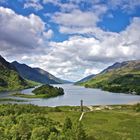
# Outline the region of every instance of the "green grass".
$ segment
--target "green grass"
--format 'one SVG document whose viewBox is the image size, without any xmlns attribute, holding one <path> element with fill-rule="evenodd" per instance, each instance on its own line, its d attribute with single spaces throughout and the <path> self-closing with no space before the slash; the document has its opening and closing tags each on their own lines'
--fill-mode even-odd
<svg viewBox="0 0 140 140">
<path fill-rule="evenodd" d="M 32 95 L 19 93 L 10 94 L 12 95 L 12 96 L 24 98 L 52 98 L 57 96 L 51 96 L 53 97 L 49 96 L 45 95 L 47 94 L 39 94 L 35 95 L 35 94 Z M 59 96 L 60 96 L 60 95 L 59 94 Z"/>
<path fill-rule="evenodd" d="M 88 140 L 139 140 L 140 138 L 140 104 L 138 105 L 115 105 L 111 106 L 112 110 L 102 109 L 104 110 L 89 112 L 88 107 L 84 107 L 85 111 L 86 111 L 83 117 L 82 121 L 81 121 L 88 136 Z M 0 105 L 0 116 L 1 120 L 4 120 L 0 123 L 2 128 L 4 125 L 8 127 L 9 131 L 11 131 L 10 127 L 8 123 L 11 123 L 9 119 L 7 123 L 7 118 L 8 116 L 13 119 L 14 119 L 16 115 L 16 121 L 22 120 L 22 119 L 27 121 L 27 122 L 31 124 L 31 127 L 44 124 L 41 120 L 42 118 L 44 122 L 46 117 L 51 119 L 52 121 L 50 122 L 56 122 L 54 123 L 56 127 L 56 128 L 61 129 L 64 122 L 65 118 L 69 117 L 72 121 L 73 122 L 78 121 L 80 117 L 81 113 L 80 111 L 80 107 L 76 106 L 76 107 L 67 106 L 49 107 L 41 107 L 30 105 Z"/>
<path fill-rule="evenodd" d="M 139 129 L 140 131 L 140 113 L 130 112 L 132 113 L 127 113 L 127 111 L 123 112 L 113 111 L 101 111 L 99 112 L 94 112 L 96 113 L 90 112 L 86 113 L 82 121 L 89 136 L 93 136 L 98 140 L 112 140 L 110 139 L 117 140 L 129 139 L 134 140 L 139 140 L 140 136 Z"/>
<path fill-rule="evenodd" d="M 63 123 L 65 119 L 65 118 L 69 117 L 72 121 L 78 121 L 79 117 L 80 119 L 81 112 L 76 112 L 74 111 L 70 112 L 66 111 L 64 112 L 48 112 L 49 119 L 50 118 L 51 118 L 55 121 L 60 122 L 60 124 L 64 124 Z"/>
<path fill-rule="evenodd" d="M 15 93 L 10 95 L 12 95 L 12 96 L 26 98 L 46 98 L 44 94 L 34 95 L 25 94 L 19 93 Z"/>
<path fill-rule="evenodd" d="M 140 138 L 140 132 L 139 134 L 140 128 L 140 112 L 136 112 L 135 109 L 136 108 L 135 106 L 123 105 L 118 105 L 120 106 L 115 105 L 114 106 L 110 106 L 114 109 L 112 110 L 106 110 L 90 112 L 86 112 L 83 117 L 82 122 L 90 140 L 94 139 L 99 140 L 139 140 Z M 75 111 L 72 111 L 72 107 L 60 107 L 59 109 L 65 110 L 64 112 L 58 112 L 48 113 L 49 117 L 52 118 L 57 121 L 63 123 L 65 117 L 69 116 L 72 120 L 78 120 L 81 112 L 79 110 L 75 109 Z M 67 108 L 67 112 L 65 109 Z"/>
<path fill-rule="evenodd" d="M 136 112 L 134 108 L 136 108 L 134 106 L 120 105 L 119 106 L 115 105 L 111 107 L 115 109 L 112 110 L 106 110 L 91 112 L 86 112 L 83 117 L 82 122 L 90 140 L 94 139 L 99 140 L 139 140 L 140 136 L 139 129 L 140 131 L 140 112 Z M 49 117 L 61 123 L 63 123 L 64 119 L 69 116 L 72 120 L 78 120 L 80 116 L 81 112 L 80 112 L 78 107 L 58 107 L 60 109 L 65 111 L 59 112 L 52 112 L 48 113 Z M 66 110 L 67 108 L 67 112 Z"/>
<path fill-rule="evenodd" d="M 28 102 L 26 100 L 22 100 L 9 98 L 0 98 L 0 102 L 9 102 L 7 101 L 14 102 Z"/>
<path fill-rule="evenodd" d="M 27 81 L 29 85 L 33 86 L 33 87 L 41 85 L 41 83 L 33 81 L 26 79 L 26 81 Z"/>
</svg>

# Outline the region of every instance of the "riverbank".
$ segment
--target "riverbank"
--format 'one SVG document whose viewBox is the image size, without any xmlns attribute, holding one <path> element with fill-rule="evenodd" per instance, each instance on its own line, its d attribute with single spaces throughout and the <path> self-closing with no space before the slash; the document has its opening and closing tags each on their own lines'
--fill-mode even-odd
<svg viewBox="0 0 140 140">
<path fill-rule="evenodd" d="M 50 98 L 45 96 L 47 95 L 42 94 L 36 95 L 34 94 L 32 95 L 19 93 L 15 93 L 10 95 L 12 96 L 24 98 Z"/>
<path fill-rule="evenodd" d="M 27 100 L 20 100 L 22 99 L 18 100 L 20 99 L 7 98 L 0 98 L 0 102 L 27 102 Z"/>
</svg>

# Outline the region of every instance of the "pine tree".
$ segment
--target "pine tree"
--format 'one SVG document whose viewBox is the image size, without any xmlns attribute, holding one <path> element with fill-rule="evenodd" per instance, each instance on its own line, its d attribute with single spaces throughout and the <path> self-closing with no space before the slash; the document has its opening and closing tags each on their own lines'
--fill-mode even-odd
<svg viewBox="0 0 140 140">
<path fill-rule="evenodd" d="M 74 134 L 74 140 L 86 140 L 87 137 L 84 129 L 83 130 L 83 126 L 81 122 L 77 122 L 77 124 L 76 122 L 73 128 Z"/>
<path fill-rule="evenodd" d="M 67 131 L 67 130 L 72 128 L 72 124 L 71 119 L 67 117 L 65 120 L 63 127 L 63 132 Z"/>
</svg>

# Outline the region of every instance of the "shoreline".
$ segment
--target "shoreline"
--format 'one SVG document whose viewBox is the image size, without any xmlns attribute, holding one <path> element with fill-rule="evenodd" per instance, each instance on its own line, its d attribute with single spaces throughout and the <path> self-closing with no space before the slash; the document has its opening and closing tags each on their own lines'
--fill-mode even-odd
<svg viewBox="0 0 140 140">
<path fill-rule="evenodd" d="M 70 107 L 68 108 L 76 107 L 80 107 L 80 105 L 55 105 L 57 106 L 42 105 L 32 104 L 29 99 L 45 99 L 43 98 L 28 98 L 20 97 L 20 99 L 14 98 L 16 99 L 12 98 L 1 98 L 0 101 L 1 103 L 6 101 L 8 105 L 9 103 L 14 104 L 21 102 L 19 103 L 22 104 L 22 103 L 26 105 L 30 104 L 34 106 L 43 107 L 53 107 L 51 108 L 60 107 Z M 112 109 L 109 107 L 113 107 L 126 106 L 133 106 L 139 104 L 140 104 L 140 101 L 133 101 L 135 102 L 131 102 L 123 104 L 108 104 L 94 105 L 83 105 L 83 107 L 90 108 L 92 110 L 91 108 L 101 108 L 98 110 L 103 109 Z M 15 97 L 17 97 L 16 95 Z"/>
</svg>

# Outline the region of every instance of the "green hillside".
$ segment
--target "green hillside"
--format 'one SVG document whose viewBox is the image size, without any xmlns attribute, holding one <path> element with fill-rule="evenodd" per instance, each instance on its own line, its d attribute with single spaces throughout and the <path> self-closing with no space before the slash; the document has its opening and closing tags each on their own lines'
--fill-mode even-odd
<svg viewBox="0 0 140 140">
<path fill-rule="evenodd" d="M 128 62 L 124 62 L 120 63 L 119 67 L 114 66 L 116 65 L 111 66 L 99 74 L 97 75 L 92 79 L 86 82 L 79 84 L 87 87 L 96 88 L 100 88 L 107 91 L 116 92 L 120 92 L 127 93 L 136 94 L 140 95 L 140 61 L 126 61 Z M 118 63 L 117 64 L 118 66 Z"/>
<path fill-rule="evenodd" d="M 28 88 L 28 87 L 33 86 L 33 83 L 32 85 L 30 81 L 30 83 L 21 77 L 16 70 L 15 67 L 14 67 L 1 56 L 0 57 L 0 91 L 4 91 L 15 90 L 19 89 Z"/>
</svg>

